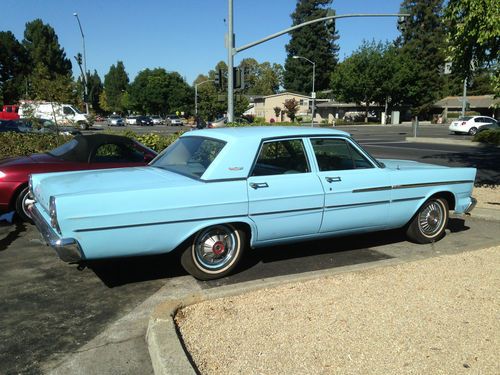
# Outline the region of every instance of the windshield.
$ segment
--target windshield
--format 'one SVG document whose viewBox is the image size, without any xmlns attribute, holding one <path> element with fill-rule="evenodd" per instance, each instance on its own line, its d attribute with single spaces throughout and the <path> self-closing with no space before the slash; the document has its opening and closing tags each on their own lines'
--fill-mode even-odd
<svg viewBox="0 0 500 375">
<path fill-rule="evenodd" d="M 199 137 L 184 137 L 179 139 L 171 145 L 150 164 L 152 166 L 162 168 L 193 177 L 200 178 L 216 157 L 225 145 L 224 141 L 209 138 Z"/>
<path fill-rule="evenodd" d="M 79 114 L 83 114 L 83 112 L 82 112 L 78 109 L 74 107 L 71 107 L 75 112 Z"/>
<path fill-rule="evenodd" d="M 53 156 L 60 157 L 67 153 L 75 148 L 78 144 L 77 140 L 73 139 L 72 140 L 48 152 L 48 154 Z"/>
</svg>

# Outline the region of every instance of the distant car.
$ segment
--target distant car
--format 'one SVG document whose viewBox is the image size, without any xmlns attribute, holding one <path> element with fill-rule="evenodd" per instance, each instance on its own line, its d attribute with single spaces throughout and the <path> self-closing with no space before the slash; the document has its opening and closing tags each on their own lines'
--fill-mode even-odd
<svg viewBox="0 0 500 375">
<path fill-rule="evenodd" d="M 110 126 L 125 126 L 125 124 L 122 117 L 118 115 L 112 115 L 108 117 L 107 121 L 107 125 Z"/>
<path fill-rule="evenodd" d="M 163 118 L 157 115 L 154 115 L 149 117 L 152 119 L 154 125 L 160 125 L 164 123 L 164 122 Z"/>
<path fill-rule="evenodd" d="M 153 121 L 150 117 L 146 116 L 138 116 L 136 120 L 136 124 L 142 126 L 152 126 L 154 125 Z"/>
<path fill-rule="evenodd" d="M 156 152 L 128 137 L 105 134 L 97 134 L 93 135 L 83 135 L 77 136 L 68 142 L 46 153 L 5 159 L 0 161 L 0 212 L 7 212 L 15 210 L 22 219 L 29 220 L 30 216 L 26 209 L 26 202 L 28 198 L 28 183 L 29 175 L 33 173 L 41 173 L 65 171 L 89 170 L 136 166 L 144 166 L 156 156 Z M 96 181 L 96 189 L 100 183 Z"/>
<path fill-rule="evenodd" d="M 464 116 L 466 117 L 461 117 L 457 120 L 452 122 L 449 127 L 450 131 L 456 134 L 465 134 L 474 135 L 481 131 L 489 129 L 498 129 L 499 125 L 497 121 L 491 117 L 485 116 Z"/>
<path fill-rule="evenodd" d="M 182 120 L 179 116 L 175 115 L 168 115 L 166 118 L 166 124 L 170 126 L 182 126 L 183 124 Z"/>
<path fill-rule="evenodd" d="M 125 120 L 126 124 L 129 125 L 137 125 L 137 117 L 139 117 L 134 115 L 132 116 L 127 116 Z"/>
<path fill-rule="evenodd" d="M 29 128 L 28 130 L 22 123 L 17 120 L 0 120 L 0 132 L 7 132 L 24 133 L 29 132 Z"/>
<path fill-rule="evenodd" d="M 37 133 L 50 134 L 57 133 L 67 135 L 76 135 L 81 134 L 80 130 L 73 127 L 65 126 L 59 126 L 55 124 L 52 120 L 40 119 L 28 119 L 24 118 L 26 119 L 4 121 L 0 121 L 0 132 L 32 133 Z"/>
<path fill-rule="evenodd" d="M 195 277 L 206 280 L 225 276 L 234 270 L 244 255 L 245 249 L 382 230 L 401 228 L 413 242 L 433 243 L 444 237 L 450 210 L 465 214 L 474 208 L 475 201 L 472 197 L 476 168 L 453 168 L 402 160 L 377 160 L 343 131 L 321 128 L 279 127 L 240 127 L 186 132 L 146 167 L 53 174 L 32 174 L 30 185 L 35 203 L 28 206 L 36 225 L 47 242 L 54 247 L 63 261 L 76 262 L 104 258 L 159 254 L 178 250 L 182 266 Z M 329 241 L 335 249 L 335 240 Z"/>
<path fill-rule="evenodd" d="M 223 117 L 223 118 L 218 119 L 208 123 L 207 127 L 210 128 L 217 128 L 226 127 L 228 122 L 228 118 L 227 117 Z M 247 119 L 239 117 L 235 117 L 233 122 L 235 123 L 242 124 L 249 124 L 249 122 Z"/>
</svg>

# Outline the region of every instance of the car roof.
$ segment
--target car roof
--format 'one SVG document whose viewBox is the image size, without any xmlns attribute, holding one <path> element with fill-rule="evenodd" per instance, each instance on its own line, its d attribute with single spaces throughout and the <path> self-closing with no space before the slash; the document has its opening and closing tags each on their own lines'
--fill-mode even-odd
<svg viewBox="0 0 500 375">
<path fill-rule="evenodd" d="M 229 127 L 199 130 L 192 132 L 184 133 L 183 136 L 201 136 L 220 139 L 226 141 L 230 141 L 234 139 L 249 138 L 255 138 L 262 139 L 284 137 L 297 137 L 326 135 L 330 136 L 334 135 L 345 136 L 350 136 L 350 134 L 344 131 L 328 128 L 319 128 L 304 126 L 245 126 L 241 127 Z"/>
<path fill-rule="evenodd" d="M 112 143 L 115 144 L 121 144 L 125 145 L 134 143 L 134 141 L 130 138 L 123 136 L 108 134 L 93 134 L 89 135 L 78 135 L 73 138 L 77 141 L 77 145 L 67 152 L 59 157 L 60 158 L 67 161 L 73 161 L 84 162 L 88 161 L 88 157 L 93 150 L 104 144 Z"/>
</svg>

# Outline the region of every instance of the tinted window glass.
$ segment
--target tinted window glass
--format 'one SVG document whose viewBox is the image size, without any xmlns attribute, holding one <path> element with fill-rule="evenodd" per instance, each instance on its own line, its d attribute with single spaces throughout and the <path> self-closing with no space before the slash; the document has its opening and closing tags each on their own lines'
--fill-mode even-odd
<svg viewBox="0 0 500 375">
<path fill-rule="evenodd" d="M 73 139 L 72 140 L 48 152 L 50 155 L 57 156 L 61 156 L 65 154 L 75 148 L 78 144 L 77 140 Z"/>
<path fill-rule="evenodd" d="M 195 177 L 201 177 L 205 171 L 214 160 L 225 145 L 224 141 L 200 137 L 185 137 L 179 139 L 167 148 L 151 165 L 155 167 L 163 168 L 183 174 L 191 175 Z"/>
<path fill-rule="evenodd" d="M 100 146 L 99 146 L 94 157 L 94 162 L 100 163 L 107 162 L 116 162 L 125 163 L 129 162 L 131 163 L 144 161 L 144 155 L 135 149 L 132 145 L 120 144 L 105 144 Z"/>
<path fill-rule="evenodd" d="M 320 171 L 343 170 L 362 168 L 372 168 L 373 166 L 366 158 L 346 141 L 339 139 L 313 139 L 311 140 L 313 147 Z"/>
<path fill-rule="evenodd" d="M 256 164 L 252 173 L 253 176 L 255 176 L 301 173 L 305 173 L 310 171 L 303 145 L 302 140 L 283 140 L 279 141 L 268 142 L 264 143 L 260 151 Z"/>
</svg>

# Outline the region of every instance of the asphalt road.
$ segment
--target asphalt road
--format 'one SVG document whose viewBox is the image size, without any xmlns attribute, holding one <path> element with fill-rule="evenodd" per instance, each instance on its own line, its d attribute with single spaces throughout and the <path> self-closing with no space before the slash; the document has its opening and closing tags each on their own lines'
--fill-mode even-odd
<svg viewBox="0 0 500 375">
<path fill-rule="evenodd" d="M 7 225 L 0 223 L 0 374 L 40 374 L 41 364 L 47 361 L 53 362 L 80 347 L 94 337 L 113 321 L 127 313 L 170 280 L 185 274 L 174 257 L 168 255 L 108 261 L 90 264 L 88 268 L 80 270 L 59 260 L 51 249 L 41 244 L 36 229 L 30 224 Z M 423 247 L 407 242 L 399 231 L 394 231 L 262 249 L 249 252 L 237 274 L 220 280 L 199 284 L 205 288 L 285 274 L 290 274 L 345 265 L 371 262 L 392 257 L 409 259 L 470 250 L 498 243 L 497 229 L 498 223 L 474 220 L 453 219 L 450 223 L 451 232 L 440 243 Z M 403 142 L 412 130 L 409 126 L 368 127 L 342 127 L 368 148 L 376 157 L 411 159 L 446 165 L 479 166 L 479 181 L 486 183 L 500 182 L 498 165 L 499 149 L 479 148 L 448 145 L 415 144 Z M 466 137 L 448 135 L 445 127 L 432 126 L 420 128 L 422 136 L 462 139 Z M 155 126 L 154 130 L 161 129 L 179 131 L 177 127 Z"/>
</svg>

